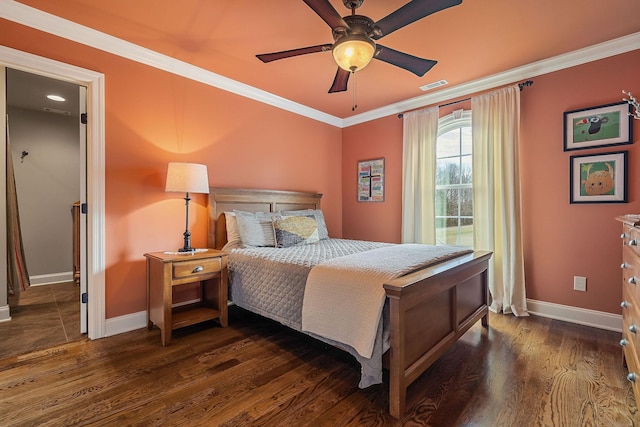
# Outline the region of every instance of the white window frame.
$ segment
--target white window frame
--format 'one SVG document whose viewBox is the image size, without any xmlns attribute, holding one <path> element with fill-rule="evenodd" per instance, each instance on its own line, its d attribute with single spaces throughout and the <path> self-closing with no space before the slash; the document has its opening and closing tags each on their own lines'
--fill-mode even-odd
<svg viewBox="0 0 640 427">
<path fill-rule="evenodd" d="M 438 124 L 438 132 L 436 142 L 436 148 L 438 143 L 437 139 L 442 135 L 454 130 L 464 127 L 472 127 L 472 112 L 469 110 L 456 110 L 450 114 L 439 119 Z M 435 191 L 456 188 L 454 189 L 473 188 L 473 183 L 467 184 L 435 185 Z M 446 218 L 436 214 L 435 217 L 436 221 L 441 218 Z M 447 244 L 443 242 L 436 241 L 436 245 Z M 463 218 L 458 212 L 458 219 Z M 437 223 L 435 224 L 436 230 L 436 237 L 437 235 Z M 460 234 L 460 230 L 458 229 L 458 238 Z M 469 218 L 468 216 L 464 216 L 464 218 Z M 459 222 L 458 223 L 458 228 L 460 227 Z"/>
</svg>

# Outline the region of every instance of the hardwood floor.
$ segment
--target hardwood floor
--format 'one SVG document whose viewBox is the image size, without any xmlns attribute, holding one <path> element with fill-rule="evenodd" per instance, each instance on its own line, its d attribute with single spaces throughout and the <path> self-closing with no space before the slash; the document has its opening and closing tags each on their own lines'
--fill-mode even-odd
<svg viewBox="0 0 640 427">
<path fill-rule="evenodd" d="M 9 301 L 11 321 L 0 323 L 0 358 L 11 356 L 85 338 L 80 332 L 79 287 L 73 281 L 62 283 L 31 287 L 16 296 L 10 296 Z"/>
<path fill-rule="evenodd" d="M 362 390 L 358 389 L 359 369 L 353 359 L 345 353 L 235 307 L 230 307 L 229 328 L 221 328 L 213 322 L 176 331 L 169 346 L 161 348 L 159 330 L 139 330 L 96 341 L 79 341 L 0 360 L 0 424 L 7 426 L 33 425 L 256 426 L 620 426 L 640 425 L 638 409 L 625 375 L 618 343 L 620 334 L 537 317 L 521 318 L 491 314 L 489 330 L 477 325 L 408 389 L 408 411 L 402 420 L 393 420 L 387 413 L 387 383 Z"/>
</svg>

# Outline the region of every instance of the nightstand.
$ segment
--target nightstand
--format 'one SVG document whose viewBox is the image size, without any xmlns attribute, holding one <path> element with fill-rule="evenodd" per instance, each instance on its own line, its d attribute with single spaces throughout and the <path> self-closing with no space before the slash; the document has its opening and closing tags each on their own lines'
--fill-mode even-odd
<svg viewBox="0 0 640 427">
<path fill-rule="evenodd" d="M 227 267 L 228 257 L 226 253 L 218 250 L 210 249 L 191 253 L 167 252 L 146 253 L 147 306 L 148 328 L 152 328 L 154 324 L 160 328 L 162 345 L 166 346 L 170 342 L 172 330 L 213 319 L 217 319 L 223 328 L 228 325 L 227 290 L 228 278 Z M 172 293 L 173 287 L 200 282 L 200 302 L 173 308 Z"/>
</svg>

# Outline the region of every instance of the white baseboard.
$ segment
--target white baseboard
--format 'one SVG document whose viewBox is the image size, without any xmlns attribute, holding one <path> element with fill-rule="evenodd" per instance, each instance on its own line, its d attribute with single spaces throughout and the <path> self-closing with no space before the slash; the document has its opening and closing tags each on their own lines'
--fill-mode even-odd
<svg viewBox="0 0 640 427">
<path fill-rule="evenodd" d="M 106 332 L 105 336 L 107 337 L 147 327 L 147 310 L 139 312 L 107 319 L 106 320 Z"/>
<path fill-rule="evenodd" d="M 61 273 L 57 273 L 31 276 L 29 277 L 31 285 L 32 286 L 50 285 L 51 284 L 68 282 L 73 281 L 73 272 L 63 272 Z"/>
<path fill-rule="evenodd" d="M 0 307 L 0 323 L 2 322 L 6 322 L 11 320 L 10 311 L 10 309 L 8 305 Z"/>
<path fill-rule="evenodd" d="M 541 301 L 527 299 L 527 305 L 529 314 L 607 330 L 621 332 L 622 322 L 622 316 L 604 312 Z M 147 327 L 147 315 L 146 311 L 139 312 L 108 319 L 106 321 L 106 337 L 111 336 Z M 174 304 L 174 307 L 198 301 L 193 300 L 178 304 Z M 2 319 L 2 311 L 0 307 L 0 319 Z"/>
<path fill-rule="evenodd" d="M 546 302 L 527 299 L 528 312 L 533 315 L 579 324 L 611 331 L 621 332 L 622 326 L 622 316 L 610 313 L 575 307 Z"/>
<path fill-rule="evenodd" d="M 134 313 L 113 318 L 106 319 L 106 337 L 111 336 L 147 327 L 147 311 L 142 311 L 140 312 Z M 177 307 L 198 302 L 201 300 L 196 299 L 179 303 L 173 304 L 172 307 Z"/>
</svg>

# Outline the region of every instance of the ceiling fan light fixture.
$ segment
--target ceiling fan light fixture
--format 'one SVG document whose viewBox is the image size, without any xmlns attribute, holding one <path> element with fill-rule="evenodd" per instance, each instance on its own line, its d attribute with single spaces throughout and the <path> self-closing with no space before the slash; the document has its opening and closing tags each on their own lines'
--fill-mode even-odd
<svg viewBox="0 0 640 427">
<path fill-rule="evenodd" d="M 370 38 L 365 35 L 355 34 L 351 34 L 340 39 L 335 43 L 332 49 L 332 53 L 335 61 L 339 67 L 347 71 L 352 72 L 361 70 L 367 66 L 373 57 L 375 52 L 375 44 Z"/>
</svg>

